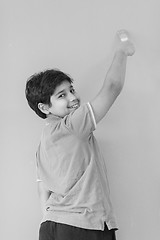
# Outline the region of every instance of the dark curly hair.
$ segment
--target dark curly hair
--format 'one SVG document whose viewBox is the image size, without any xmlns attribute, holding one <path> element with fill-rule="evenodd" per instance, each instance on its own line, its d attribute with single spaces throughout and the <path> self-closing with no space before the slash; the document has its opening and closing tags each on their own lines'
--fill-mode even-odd
<svg viewBox="0 0 160 240">
<path fill-rule="evenodd" d="M 42 72 L 37 73 L 31 76 L 27 81 L 26 86 L 25 93 L 29 106 L 35 111 L 38 116 L 44 119 L 47 117 L 45 113 L 41 112 L 39 108 L 38 107 L 38 103 L 42 103 L 47 104 L 50 106 L 51 106 L 50 97 L 53 95 L 56 88 L 58 86 L 65 81 L 67 81 L 70 83 L 74 82 L 73 81 L 68 75 L 61 71 L 56 69 L 52 69 L 50 70 L 46 70 Z"/>
</svg>

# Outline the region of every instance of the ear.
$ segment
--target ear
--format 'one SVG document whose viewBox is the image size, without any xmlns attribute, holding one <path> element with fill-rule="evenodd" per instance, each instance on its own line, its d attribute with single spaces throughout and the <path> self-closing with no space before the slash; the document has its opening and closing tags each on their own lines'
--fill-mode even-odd
<svg viewBox="0 0 160 240">
<path fill-rule="evenodd" d="M 46 104 L 42 103 L 38 103 L 38 107 L 40 111 L 48 115 L 49 113 L 49 106 Z"/>
</svg>

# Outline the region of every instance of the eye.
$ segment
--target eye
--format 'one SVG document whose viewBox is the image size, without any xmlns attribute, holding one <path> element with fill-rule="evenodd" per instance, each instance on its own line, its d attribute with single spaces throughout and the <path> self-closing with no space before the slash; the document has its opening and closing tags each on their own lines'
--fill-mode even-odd
<svg viewBox="0 0 160 240">
<path fill-rule="evenodd" d="M 75 89 L 73 88 L 69 91 L 74 94 L 75 93 Z"/>
<path fill-rule="evenodd" d="M 64 98 L 65 96 L 64 92 L 63 94 L 59 95 L 58 98 Z"/>
</svg>

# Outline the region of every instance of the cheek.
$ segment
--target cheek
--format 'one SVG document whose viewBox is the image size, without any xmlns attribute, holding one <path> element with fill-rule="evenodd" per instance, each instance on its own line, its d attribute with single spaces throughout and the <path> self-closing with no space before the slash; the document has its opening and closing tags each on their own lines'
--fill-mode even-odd
<svg viewBox="0 0 160 240">
<path fill-rule="evenodd" d="M 58 104 L 59 107 L 66 107 L 68 104 L 66 100 L 61 100 Z"/>
</svg>

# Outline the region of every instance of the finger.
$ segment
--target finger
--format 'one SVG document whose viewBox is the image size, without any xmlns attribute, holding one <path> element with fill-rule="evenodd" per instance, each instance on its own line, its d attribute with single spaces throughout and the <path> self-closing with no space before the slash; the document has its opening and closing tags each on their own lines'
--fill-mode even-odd
<svg viewBox="0 0 160 240">
<path fill-rule="evenodd" d="M 125 42 L 129 40 L 129 35 L 127 31 L 125 30 L 119 30 L 117 33 L 118 36 L 121 42 Z"/>
</svg>

